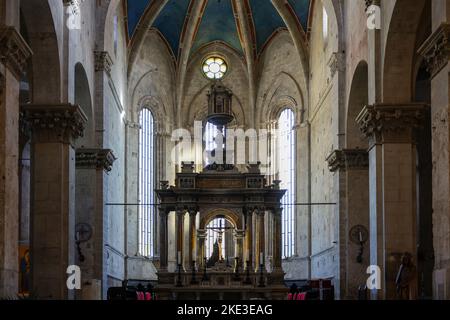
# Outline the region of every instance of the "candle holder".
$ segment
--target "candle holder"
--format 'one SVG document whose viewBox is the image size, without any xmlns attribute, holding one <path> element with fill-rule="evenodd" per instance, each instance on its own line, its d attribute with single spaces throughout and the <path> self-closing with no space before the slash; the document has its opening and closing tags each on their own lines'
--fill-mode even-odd
<svg viewBox="0 0 450 320">
<path fill-rule="evenodd" d="M 236 266 L 235 269 L 234 280 L 238 281 L 240 280 L 239 265 L 239 259 L 240 261 L 239 257 L 237 257 L 235 258 L 236 262 Z"/>
<path fill-rule="evenodd" d="M 204 281 L 208 281 L 209 280 L 207 274 L 207 260 L 208 259 L 204 258 L 204 262 L 203 275 L 202 279 L 203 283 Z"/>
<path fill-rule="evenodd" d="M 252 283 L 250 276 L 250 261 L 247 260 L 246 263 L 246 275 L 244 283 L 246 285 L 251 285 Z"/>
<path fill-rule="evenodd" d="M 358 255 L 356 259 L 357 263 L 362 264 L 363 262 L 364 245 L 364 242 L 361 241 L 360 244 Z"/>
<path fill-rule="evenodd" d="M 357 225 L 353 227 L 352 227 L 349 233 L 350 239 L 353 243 L 359 246 L 359 249 L 358 254 L 356 258 L 357 263 L 362 264 L 363 262 L 364 246 L 368 240 L 369 234 L 369 233 L 366 227 L 362 225 Z"/>
<path fill-rule="evenodd" d="M 263 264 L 260 264 L 260 274 L 258 287 L 265 287 L 264 276 L 263 268 L 264 268 Z"/>
<path fill-rule="evenodd" d="M 194 261 L 192 261 L 192 274 L 191 283 L 190 281 L 191 285 L 199 284 L 198 283 L 198 281 L 196 279 L 196 262 Z"/>
<path fill-rule="evenodd" d="M 177 280 L 176 287 L 183 287 L 181 276 L 181 270 L 182 266 L 179 262 L 178 267 L 178 271 Z"/>
</svg>

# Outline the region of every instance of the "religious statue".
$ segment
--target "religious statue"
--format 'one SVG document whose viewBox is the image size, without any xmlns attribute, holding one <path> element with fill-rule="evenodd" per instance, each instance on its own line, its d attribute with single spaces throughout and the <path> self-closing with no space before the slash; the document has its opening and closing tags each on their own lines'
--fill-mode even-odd
<svg viewBox="0 0 450 320">
<path fill-rule="evenodd" d="M 216 241 L 213 248 L 213 252 L 210 258 L 207 263 L 207 267 L 214 267 L 216 263 L 220 261 L 219 243 Z"/>
<path fill-rule="evenodd" d="M 402 263 L 397 274 L 395 284 L 396 282 L 396 287 L 397 295 L 398 299 L 403 300 L 414 300 L 416 296 L 415 292 L 416 288 L 416 268 L 412 260 L 412 255 L 406 251 L 402 257 Z"/>
</svg>

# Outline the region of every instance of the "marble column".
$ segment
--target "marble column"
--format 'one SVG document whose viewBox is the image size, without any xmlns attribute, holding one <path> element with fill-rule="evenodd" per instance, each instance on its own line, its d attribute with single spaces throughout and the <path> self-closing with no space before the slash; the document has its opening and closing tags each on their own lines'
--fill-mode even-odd
<svg viewBox="0 0 450 320">
<path fill-rule="evenodd" d="M 248 267 L 252 270 L 253 268 L 253 256 L 254 258 L 253 249 L 253 210 L 251 209 L 246 209 L 245 214 L 245 221 L 246 225 L 245 236 L 246 246 L 245 251 L 246 249 L 245 260 L 245 264 L 249 263 Z M 247 264 L 246 267 L 247 269 Z"/>
<path fill-rule="evenodd" d="M 0 181 L 0 297 L 16 297 L 18 290 L 18 265 L 19 199 L 18 158 L 19 160 L 19 83 L 22 72 L 27 60 L 31 56 L 31 51 L 15 27 L 2 26 L 0 30 L 0 103 L 1 110 L 0 115 L 0 177 L 3 177 Z"/>
<path fill-rule="evenodd" d="M 416 150 L 414 139 L 415 128 L 419 127 L 423 118 L 426 105 L 410 103 L 412 104 L 398 105 L 381 104 L 366 106 L 357 118 L 361 130 L 369 140 L 369 162 L 370 226 L 370 264 L 381 267 L 381 289 L 376 292 L 372 292 L 374 298 L 383 299 L 396 299 L 395 280 L 402 254 L 406 252 L 412 254 L 414 262 L 417 263 L 416 218 Z"/>
<path fill-rule="evenodd" d="M 32 277 L 32 293 L 36 296 L 43 299 L 69 299 L 74 297 L 74 291 L 68 289 L 66 283 L 68 266 L 75 264 L 75 160 L 74 140 L 83 135 L 84 126 L 87 120 L 80 107 L 75 105 L 67 104 L 63 105 L 22 105 L 23 121 L 29 125 L 31 132 L 32 191 L 31 196 L 31 255 Z"/>
<path fill-rule="evenodd" d="M 175 218 L 176 234 L 176 259 L 177 265 L 181 263 L 182 270 L 184 270 L 184 246 L 184 219 L 186 212 L 183 210 L 178 210 L 177 209 Z"/>
<path fill-rule="evenodd" d="M 160 266 L 159 271 L 166 272 L 168 271 L 168 244 L 169 246 L 168 237 L 168 215 L 169 213 L 166 208 L 161 208 L 160 206 L 159 211 L 159 219 L 160 233 L 159 231 L 160 239 L 159 243 L 160 245 Z"/>
<path fill-rule="evenodd" d="M 199 229 L 197 232 L 198 245 L 197 256 L 198 265 L 200 268 L 204 268 L 204 266 L 205 260 L 204 262 L 205 254 L 205 243 L 207 236 L 207 231 L 203 229 Z"/>
<path fill-rule="evenodd" d="M 358 295 L 358 287 L 365 284 L 367 279 L 366 269 L 370 263 L 369 256 L 370 247 L 368 243 L 363 243 L 363 250 L 362 261 L 357 261 L 361 247 L 360 243 L 351 238 L 350 232 L 354 227 L 361 226 L 368 230 L 369 224 L 369 163 L 367 150 L 357 149 L 346 149 L 342 150 L 335 150 L 327 159 L 330 171 L 336 175 L 339 182 L 339 222 L 340 270 L 340 296 L 344 299 L 357 299 Z"/>
<path fill-rule="evenodd" d="M 255 263 L 256 265 L 254 269 L 259 270 L 261 263 L 261 261 L 264 267 L 266 259 L 265 242 L 265 210 L 264 208 L 260 208 L 256 210 L 256 213 L 257 235 L 256 258 Z"/>
<path fill-rule="evenodd" d="M 282 267 L 282 208 L 277 208 L 272 212 L 273 226 L 273 233 L 272 237 L 273 247 L 273 273 L 279 272 L 283 272 Z"/>
<path fill-rule="evenodd" d="M 450 19 L 447 13 L 450 8 L 450 1 L 434 1 L 432 14 L 433 28 L 433 33 L 425 42 L 419 50 L 428 66 L 428 70 L 431 76 L 431 99 L 432 155 L 433 172 L 432 177 L 432 184 L 433 232 L 434 262 L 433 283 L 433 298 L 441 300 L 450 299 L 450 211 L 450 174 L 449 170 L 450 156 L 450 132 L 449 128 L 450 118 L 450 66 L 449 62 L 450 58 Z"/>
<path fill-rule="evenodd" d="M 235 257 L 238 257 L 239 259 L 239 265 L 240 269 L 244 264 L 245 266 L 245 261 L 243 261 L 244 257 L 243 252 L 243 247 L 244 243 L 243 243 L 245 235 L 245 232 L 240 230 L 235 230 L 235 235 L 234 233 L 235 241 Z"/>
<path fill-rule="evenodd" d="M 102 293 L 101 289 L 104 266 L 103 260 L 104 236 L 104 221 L 103 217 L 104 207 L 104 200 L 103 175 L 111 171 L 114 162 L 116 159 L 111 149 L 76 149 L 76 203 L 75 207 L 76 211 L 76 216 L 75 221 L 77 230 L 84 232 L 90 227 L 92 231 L 91 239 L 85 239 L 85 235 L 82 234 L 78 237 L 83 241 L 80 245 L 81 251 L 84 261 L 81 261 L 78 252 L 76 255 L 76 260 L 82 271 L 82 283 L 84 283 L 81 299 L 98 300 L 102 298 Z M 93 288 L 101 290 L 96 293 Z M 90 297 L 84 294 L 89 293 Z"/>
<path fill-rule="evenodd" d="M 189 210 L 189 248 L 188 257 L 189 257 L 188 261 L 189 265 L 188 264 L 189 269 L 192 269 L 192 264 L 193 262 L 196 258 L 195 252 L 196 248 L 196 237 L 197 239 L 196 230 L 196 224 L 197 210 L 191 209 L 193 210 Z M 198 260 L 197 263 L 199 262 Z"/>
</svg>

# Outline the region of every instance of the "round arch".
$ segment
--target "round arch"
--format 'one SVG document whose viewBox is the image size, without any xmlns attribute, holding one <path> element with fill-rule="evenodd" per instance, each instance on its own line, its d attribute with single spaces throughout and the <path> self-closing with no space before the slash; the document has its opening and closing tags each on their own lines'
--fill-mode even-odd
<svg viewBox="0 0 450 320">
<path fill-rule="evenodd" d="M 23 19 L 23 25 L 26 26 L 28 42 L 33 52 L 31 59 L 32 67 L 31 80 L 33 84 L 32 89 L 33 104 L 46 103 L 60 103 L 62 98 L 61 79 L 61 64 L 59 52 L 58 38 L 52 12 L 48 1 L 36 0 L 20 1 L 21 18 Z M 42 38 L 42 34 L 47 35 Z"/>
<path fill-rule="evenodd" d="M 428 0 L 418 0 L 412 5 L 410 0 L 397 0 L 394 7 L 390 21 L 389 26 L 384 53 L 383 82 L 383 101 L 391 103 L 399 103 L 412 101 L 413 95 L 413 77 L 415 70 L 414 61 L 416 54 L 416 42 L 417 34 L 425 5 Z"/>
<path fill-rule="evenodd" d="M 74 101 L 76 105 L 79 105 L 87 117 L 88 120 L 86 126 L 83 137 L 79 138 L 76 142 L 77 146 L 83 147 L 85 148 L 94 146 L 95 142 L 95 125 L 93 108 L 92 101 L 92 97 L 88 79 L 85 69 L 80 62 L 75 65 L 75 76 Z"/>
<path fill-rule="evenodd" d="M 348 104 L 346 116 L 346 145 L 348 149 L 352 149 L 359 148 L 363 149 L 368 147 L 368 141 L 362 137 L 359 127 L 356 122 L 356 119 L 359 114 L 368 103 L 368 65 L 366 61 L 362 60 L 358 64 L 353 75 L 348 101 Z"/>
<path fill-rule="evenodd" d="M 217 218 L 224 218 L 230 222 L 236 229 L 241 229 L 243 224 L 242 220 L 239 214 L 229 209 L 212 209 L 212 210 L 201 216 L 200 220 L 199 229 L 203 230 L 207 227 L 210 222 Z"/>
</svg>

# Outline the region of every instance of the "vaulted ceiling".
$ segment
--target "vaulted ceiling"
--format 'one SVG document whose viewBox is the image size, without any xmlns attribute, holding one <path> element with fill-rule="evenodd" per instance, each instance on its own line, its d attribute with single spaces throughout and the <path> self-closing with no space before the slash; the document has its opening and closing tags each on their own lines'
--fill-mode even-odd
<svg viewBox="0 0 450 320">
<path fill-rule="evenodd" d="M 285 22 L 273 3 L 274 0 L 168 0 L 150 27 L 157 31 L 166 42 L 175 59 L 179 57 L 185 35 L 189 26 L 194 27 L 194 35 L 190 49 L 190 55 L 202 47 L 212 42 L 219 41 L 228 45 L 241 55 L 245 55 L 245 50 L 251 48 L 255 57 L 259 54 L 277 31 L 286 28 Z M 154 0 L 126 0 L 129 39 L 133 38 L 137 27 L 145 15 L 146 10 L 150 8 Z M 295 19 L 299 32 L 306 34 L 311 0 L 281 0 L 287 11 Z M 200 14 L 194 24 L 188 23 L 193 14 L 194 8 L 200 4 Z M 249 30 L 249 36 L 244 36 L 244 30 Z M 240 9 L 241 15 L 237 14 Z M 239 20 L 239 16 L 244 18 Z"/>
</svg>

